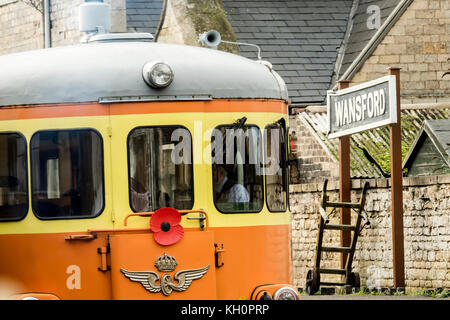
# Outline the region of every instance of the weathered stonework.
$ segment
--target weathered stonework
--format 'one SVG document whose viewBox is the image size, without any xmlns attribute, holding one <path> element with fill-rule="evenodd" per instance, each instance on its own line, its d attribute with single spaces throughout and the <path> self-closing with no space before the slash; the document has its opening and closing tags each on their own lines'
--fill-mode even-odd
<svg viewBox="0 0 450 320">
<path fill-rule="evenodd" d="M 441 176 L 417 177 L 406 177 L 403 181 L 405 270 L 407 292 L 413 292 L 420 289 L 443 287 L 450 288 L 450 174 Z M 388 179 L 371 179 L 365 209 L 371 220 L 371 226 L 363 230 L 358 241 L 353 270 L 360 273 L 362 286 L 385 287 L 393 287 L 391 209 L 391 197 Z M 291 186 L 292 235 L 294 283 L 298 287 L 304 287 L 307 271 L 313 267 L 319 216 L 319 209 L 322 184 L 300 184 Z M 339 253 L 323 253 L 322 267 L 340 268 Z M 324 245 L 338 246 L 340 241 L 340 232 L 327 230 L 324 235 Z M 356 202 L 359 198 L 364 180 L 352 180 L 352 202 Z M 338 181 L 330 181 L 328 186 L 330 201 L 338 201 Z M 337 281 L 339 276 L 323 275 L 324 280 Z M 338 223 L 338 213 L 332 218 L 330 223 Z M 356 214 L 352 213 L 353 224 Z"/>
<path fill-rule="evenodd" d="M 297 115 L 290 116 L 289 123 L 291 130 L 291 136 L 295 138 L 295 149 L 292 155 L 295 160 L 291 169 L 291 184 L 316 182 L 326 177 L 338 177 L 339 163 L 333 159 L 317 141 L 317 140 L 305 126 Z"/>
<path fill-rule="evenodd" d="M 20 0 L 14 1 L 5 1 L 0 4 L 0 55 L 4 54 L 37 49 L 44 48 L 42 7 L 37 8 Z M 50 4 L 51 36 L 51 46 L 53 47 L 78 43 L 83 34 L 79 32 L 78 7 L 85 1 L 81 0 L 69 1 L 71 0 L 52 0 Z M 106 0 L 105 2 L 110 4 L 111 8 L 111 28 L 110 32 L 126 32 L 126 15 L 125 0 Z"/>
<path fill-rule="evenodd" d="M 52 27 L 51 36 L 52 46 L 60 46 L 78 43 L 84 34 L 79 31 L 79 26 L 78 9 L 81 4 L 84 3 L 84 0 L 77 0 L 73 1 L 67 0 L 59 0 L 55 1 L 51 1 L 51 19 Z M 110 32 L 126 32 L 126 15 L 125 0 L 105 0 L 105 3 L 110 3 L 111 17 L 111 28 Z"/>
<path fill-rule="evenodd" d="M 165 19 L 158 38 L 158 42 L 192 45 L 197 45 L 197 33 L 190 18 L 187 14 L 188 9 L 186 0 L 168 0 L 167 5 Z"/>
<path fill-rule="evenodd" d="M 364 64 L 357 74 L 353 77 L 351 86 L 387 75 L 387 67 L 394 66 L 401 68 L 401 93 L 403 102 L 408 103 L 449 101 L 450 83 L 449 76 L 442 78 L 443 73 L 450 67 L 449 57 L 450 59 L 450 2 L 446 0 L 414 0 L 378 46 L 371 56 Z"/>
<path fill-rule="evenodd" d="M 29 50 L 38 49 L 43 47 L 43 39 L 42 16 L 40 12 L 33 7 L 21 1 L 5 1 L 0 7 L 0 54 L 5 54 Z"/>
<path fill-rule="evenodd" d="M 167 5 L 167 9 L 164 22 L 157 42 L 162 42 L 182 44 L 194 46 L 199 46 L 198 39 L 199 35 L 210 30 L 215 30 L 219 32 L 223 40 L 235 42 L 236 40 L 233 29 L 228 21 L 220 0 L 168 0 Z M 221 50 L 238 54 L 240 49 L 235 45 L 221 43 L 218 48 Z"/>
</svg>

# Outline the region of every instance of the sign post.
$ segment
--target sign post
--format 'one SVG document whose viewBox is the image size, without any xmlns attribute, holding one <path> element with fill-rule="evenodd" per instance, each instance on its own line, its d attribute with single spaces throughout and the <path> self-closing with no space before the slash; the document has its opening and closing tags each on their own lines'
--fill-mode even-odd
<svg viewBox="0 0 450 320">
<path fill-rule="evenodd" d="M 350 165 L 350 141 L 349 136 L 343 136 L 339 138 L 339 197 L 341 202 L 351 202 L 351 188 Z M 340 208 L 340 223 L 342 224 L 351 225 L 351 215 L 350 208 Z M 350 231 L 342 230 L 340 232 L 340 243 L 341 247 L 350 247 L 351 241 L 351 236 Z M 339 82 L 339 90 L 348 89 L 350 81 L 344 80 Z M 341 260 L 340 264 L 342 269 L 344 269 L 346 265 L 347 253 L 341 252 Z"/>
<path fill-rule="evenodd" d="M 405 287 L 404 266 L 404 245 L 403 222 L 403 203 L 402 194 L 403 190 L 402 185 L 402 159 L 401 136 L 400 98 L 400 68 L 390 68 L 389 71 L 390 76 L 394 76 L 396 83 L 396 90 L 397 94 L 396 99 L 396 104 L 397 122 L 390 125 L 390 146 L 391 168 L 391 188 L 392 210 L 392 230 L 393 252 L 393 269 L 394 287 Z"/>
<path fill-rule="evenodd" d="M 404 246 L 403 221 L 402 175 L 401 131 L 400 102 L 400 68 L 390 68 L 387 76 L 348 88 L 348 81 L 340 81 L 338 92 L 328 91 L 327 98 L 327 106 L 329 138 L 339 138 L 340 180 L 340 202 L 350 202 L 350 154 L 349 139 L 352 134 L 383 126 L 390 125 L 391 186 L 392 210 L 393 271 L 394 275 L 394 287 L 404 287 L 405 283 L 404 274 Z M 350 213 L 341 209 L 341 224 L 350 224 Z M 345 247 L 349 240 L 349 236 L 341 231 L 341 245 Z M 341 266 L 344 266 L 346 256 L 341 255 Z"/>
</svg>

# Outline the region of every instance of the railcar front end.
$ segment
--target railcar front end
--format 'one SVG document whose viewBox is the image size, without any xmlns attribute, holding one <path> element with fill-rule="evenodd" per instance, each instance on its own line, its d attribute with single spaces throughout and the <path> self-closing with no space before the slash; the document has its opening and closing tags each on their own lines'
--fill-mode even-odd
<svg viewBox="0 0 450 320">
<path fill-rule="evenodd" d="M 73 299 L 298 299 L 298 293 L 291 285 L 290 214 L 288 208 L 287 127 L 288 118 L 286 85 L 268 64 L 215 50 L 194 47 L 151 43 L 135 39 L 115 41 L 103 40 L 67 47 L 21 53 L 0 57 L 0 151 L 0 280 L 9 291 L 1 294 L 10 298 Z"/>
</svg>

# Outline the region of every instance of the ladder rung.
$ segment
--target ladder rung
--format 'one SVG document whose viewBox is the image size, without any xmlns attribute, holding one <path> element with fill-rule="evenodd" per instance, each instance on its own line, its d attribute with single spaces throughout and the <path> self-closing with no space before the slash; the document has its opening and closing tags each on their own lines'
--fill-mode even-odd
<svg viewBox="0 0 450 320">
<path fill-rule="evenodd" d="M 335 274 L 346 274 L 346 270 L 344 269 L 329 269 L 322 268 L 318 269 L 319 274 L 320 273 Z"/>
<path fill-rule="evenodd" d="M 325 207 L 345 208 L 360 208 L 361 206 L 361 204 L 359 203 L 341 202 L 327 202 Z"/>
<path fill-rule="evenodd" d="M 320 285 L 331 286 L 345 286 L 346 284 L 347 283 L 331 282 L 320 282 Z"/>
<path fill-rule="evenodd" d="M 336 224 L 325 224 L 324 227 L 324 229 L 335 230 L 346 230 L 353 231 L 357 228 L 356 227 L 352 225 Z"/>
<path fill-rule="evenodd" d="M 349 253 L 351 252 L 351 248 L 349 247 L 329 247 L 323 246 L 321 250 L 323 251 L 330 252 L 340 252 Z"/>
</svg>

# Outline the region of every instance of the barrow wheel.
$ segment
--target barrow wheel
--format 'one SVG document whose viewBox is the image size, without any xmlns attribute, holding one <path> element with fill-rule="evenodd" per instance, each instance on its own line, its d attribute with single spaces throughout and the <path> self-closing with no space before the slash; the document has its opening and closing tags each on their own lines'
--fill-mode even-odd
<svg viewBox="0 0 450 320">
<path fill-rule="evenodd" d="M 309 295 L 312 295 L 318 291 L 320 286 L 320 278 L 316 270 L 309 270 L 307 274 L 306 281 L 306 290 Z"/>
<path fill-rule="evenodd" d="M 355 272 L 351 272 L 348 279 L 347 279 L 346 283 L 352 287 L 360 288 L 360 278 L 359 273 Z"/>
</svg>

